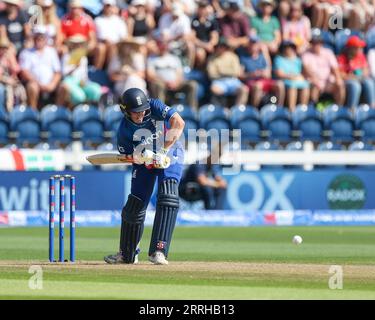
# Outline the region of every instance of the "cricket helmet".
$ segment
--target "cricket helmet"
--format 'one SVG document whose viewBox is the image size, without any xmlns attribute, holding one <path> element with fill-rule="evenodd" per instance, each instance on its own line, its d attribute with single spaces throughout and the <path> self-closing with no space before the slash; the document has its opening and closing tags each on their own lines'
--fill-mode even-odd
<svg viewBox="0 0 375 320">
<path fill-rule="evenodd" d="M 125 115 L 128 115 L 128 112 L 141 112 L 150 109 L 150 106 L 149 101 L 146 95 L 141 89 L 137 88 L 130 88 L 123 93 L 121 99 L 120 107 L 122 111 Z"/>
</svg>

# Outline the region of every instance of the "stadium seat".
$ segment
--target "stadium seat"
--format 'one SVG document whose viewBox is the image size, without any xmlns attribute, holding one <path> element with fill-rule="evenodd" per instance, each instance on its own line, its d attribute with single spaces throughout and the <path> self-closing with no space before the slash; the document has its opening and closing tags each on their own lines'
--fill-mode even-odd
<svg viewBox="0 0 375 320">
<path fill-rule="evenodd" d="M 285 150 L 288 151 L 301 151 L 303 150 L 303 146 L 301 142 L 299 141 L 294 141 L 289 143 L 285 146 Z"/>
<path fill-rule="evenodd" d="M 211 104 L 203 105 L 199 110 L 199 118 L 200 128 L 207 130 L 214 129 L 221 130 L 230 128 L 230 124 L 228 118 L 228 111 L 222 107 Z"/>
<path fill-rule="evenodd" d="M 318 34 L 316 35 L 320 35 L 323 40 L 323 43 L 324 47 L 331 49 L 334 53 L 335 51 L 335 38 L 332 32 L 329 32 L 331 31 L 315 28 L 311 30 L 312 35 Z"/>
<path fill-rule="evenodd" d="M 338 151 L 345 150 L 344 146 L 330 141 L 326 141 L 319 144 L 316 149 L 318 151 Z M 315 168 L 320 169 L 318 168 L 329 169 L 343 169 L 346 167 L 343 165 L 316 165 Z"/>
<path fill-rule="evenodd" d="M 98 108 L 90 105 L 85 104 L 83 105 L 79 105 L 74 109 L 73 114 L 73 125 L 74 131 L 81 133 L 81 139 L 84 144 L 91 143 L 99 143 L 103 142 L 104 126 L 101 119 L 101 114 Z"/>
<path fill-rule="evenodd" d="M 274 105 L 266 109 L 264 107 L 261 111 L 262 116 L 261 119 L 263 129 L 269 131 L 269 139 L 285 142 L 290 140 L 292 131 L 292 125 L 290 113 L 286 108 Z"/>
<path fill-rule="evenodd" d="M 16 143 L 22 145 L 27 144 L 36 145 L 40 140 L 40 133 L 39 112 L 27 106 L 21 105 L 14 108 L 10 114 L 10 130 L 16 133 Z"/>
<path fill-rule="evenodd" d="M 0 145 L 5 145 L 9 142 L 8 141 L 9 123 L 8 116 L 5 111 L 1 110 L 0 111 Z"/>
<path fill-rule="evenodd" d="M 180 104 L 171 106 L 180 114 L 180 116 L 184 119 L 185 125 L 184 130 L 184 134 L 185 138 L 188 138 L 188 134 L 189 130 L 197 130 L 199 126 L 198 120 L 197 119 L 197 115 L 191 107 L 186 105 Z"/>
<path fill-rule="evenodd" d="M 275 142 L 263 141 L 258 143 L 257 143 L 254 148 L 255 151 L 273 151 L 280 150 L 280 148 L 279 144 Z M 281 169 L 284 167 L 281 165 L 261 165 L 261 168 L 264 169 Z"/>
<path fill-rule="evenodd" d="M 51 147 L 51 145 L 49 143 L 45 142 L 40 142 L 32 148 L 35 150 L 39 150 L 44 151 L 51 150 L 55 149 L 56 151 L 57 147 Z"/>
<path fill-rule="evenodd" d="M 116 140 L 117 131 L 121 121 L 124 117 L 123 113 L 122 113 L 120 108 L 119 105 L 112 105 L 114 106 L 110 106 L 105 109 L 103 114 L 104 126 L 105 131 L 107 131 L 112 139 L 112 140 Z"/>
<path fill-rule="evenodd" d="M 97 146 L 96 150 L 105 152 L 109 152 L 116 151 L 117 149 L 115 145 L 113 143 L 109 142 L 105 142 Z"/>
<path fill-rule="evenodd" d="M 318 151 L 336 151 L 343 150 L 345 149 L 343 145 L 331 142 L 332 141 L 326 141 L 319 144 L 318 145 L 316 149 Z"/>
<path fill-rule="evenodd" d="M 292 117 L 293 125 L 294 129 L 300 131 L 300 139 L 303 141 L 309 140 L 310 141 L 318 142 L 322 140 L 323 124 L 320 113 L 312 106 L 300 105 L 302 106 L 297 106 L 296 110 L 292 113 Z"/>
<path fill-rule="evenodd" d="M 284 147 L 285 151 L 303 151 L 303 144 L 299 141 L 294 141 L 289 143 Z M 302 169 L 304 168 L 303 165 L 284 165 L 283 167 L 286 169 Z"/>
<path fill-rule="evenodd" d="M 99 70 L 94 67 L 90 67 L 88 72 L 88 76 L 90 80 L 97 83 L 103 87 L 112 88 L 112 83 L 106 71 L 102 70 Z"/>
<path fill-rule="evenodd" d="M 373 145 L 365 143 L 362 141 L 356 141 L 354 142 L 348 146 L 348 151 L 373 151 L 375 149 Z"/>
<path fill-rule="evenodd" d="M 375 149 L 375 148 L 373 145 L 366 143 L 362 141 L 356 141 L 354 142 L 348 146 L 348 151 L 374 151 Z M 370 170 L 374 170 L 375 168 L 375 166 L 373 165 L 348 165 L 347 168 L 353 169 Z"/>
<path fill-rule="evenodd" d="M 266 141 L 262 141 L 262 142 L 257 143 L 254 148 L 254 150 L 259 151 L 271 151 L 280 150 L 280 146 L 277 143 L 273 142 Z"/>
<path fill-rule="evenodd" d="M 238 105 L 240 106 L 233 106 L 231 110 L 231 125 L 232 129 L 241 129 L 241 140 L 245 143 L 258 142 L 260 139 L 261 125 L 259 113 L 257 109 L 251 106 Z"/>
<path fill-rule="evenodd" d="M 47 132 L 48 136 L 47 137 L 48 142 L 52 144 L 58 143 L 67 144 L 72 141 L 72 117 L 71 113 L 67 108 L 59 106 L 53 105 L 48 105 L 43 108 L 40 114 L 41 118 L 41 125 L 42 131 Z"/>
<path fill-rule="evenodd" d="M 336 141 L 349 142 L 353 140 L 354 121 L 351 112 L 347 108 L 336 106 L 338 105 L 333 105 L 324 110 L 323 114 L 324 118 L 324 125 L 326 129 L 331 131 L 331 140 Z"/>
<path fill-rule="evenodd" d="M 355 30 L 347 29 L 336 30 L 338 31 L 335 33 L 335 48 L 336 54 L 340 54 L 343 48 L 344 48 L 348 38 L 352 35 L 356 35 L 363 39 L 364 37 L 363 33 L 359 31 Z"/>
<path fill-rule="evenodd" d="M 375 109 L 371 108 L 367 105 L 361 105 L 356 109 L 355 114 L 355 119 L 356 129 L 361 130 L 362 132 L 362 136 L 364 141 L 375 141 Z"/>
</svg>

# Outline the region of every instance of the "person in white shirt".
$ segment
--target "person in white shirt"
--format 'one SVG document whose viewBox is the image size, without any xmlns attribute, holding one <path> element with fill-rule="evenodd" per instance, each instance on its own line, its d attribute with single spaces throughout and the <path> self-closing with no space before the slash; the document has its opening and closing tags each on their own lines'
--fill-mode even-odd
<svg viewBox="0 0 375 320">
<path fill-rule="evenodd" d="M 166 103 L 166 97 L 178 92 L 184 92 L 186 96 L 186 102 L 191 108 L 198 109 L 197 90 L 197 82 L 192 80 L 188 81 L 184 80 L 183 67 L 178 56 L 169 53 L 167 42 L 159 41 L 158 46 L 160 54 L 156 56 L 149 57 L 147 63 L 147 77 L 149 84 L 151 96 L 156 97 Z"/>
<path fill-rule="evenodd" d="M 52 97 L 61 79 L 61 66 L 56 49 L 47 45 L 47 31 L 45 27 L 36 25 L 33 30 L 34 40 L 34 47 L 32 48 L 22 50 L 19 57 L 21 72 L 21 77 L 26 87 L 28 103 L 31 107 L 37 109 L 39 102 L 49 101 Z"/>
<path fill-rule="evenodd" d="M 142 52 L 144 47 L 145 46 L 131 39 L 121 41 L 118 45 L 118 51 L 111 61 L 108 68 L 108 73 L 110 78 L 114 83 L 114 89 L 117 96 L 121 96 L 123 92 L 130 88 L 138 88 L 147 93 L 147 88 L 145 78 L 145 74 L 146 64 L 145 57 Z"/>
<path fill-rule="evenodd" d="M 174 2 L 171 7 L 170 11 L 168 11 L 161 16 L 158 25 L 158 29 L 155 31 L 154 36 L 157 41 L 162 41 L 167 43 L 170 50 L 178 49 L 183 51 L 182 55 L 186 54 L 188 58 L 189 64 L 192 68 L 193 64 L 195 55 L 195 50 L 194 46 L 192 42 L 192 37 L 191 22 L 188 16 L 184 12 L 183 5 L 179 2 Z"/>
<path fill-rule="evenodd" d="M 110 61 L 113 56 L 115 52 L 116 45 L 121 41 L 128 37 L 128 30 L 127 26 L 125 22 L 119 15 L 119 8 L 117 7 L 116 0 L 103 0 L 103 14 L 95 18 L 95 23 L 97 36 L 99 43 L 98 49 L 99 57 L 99 61 L 98 65 L 101 70 L 106 63 Z"/>
</svg>

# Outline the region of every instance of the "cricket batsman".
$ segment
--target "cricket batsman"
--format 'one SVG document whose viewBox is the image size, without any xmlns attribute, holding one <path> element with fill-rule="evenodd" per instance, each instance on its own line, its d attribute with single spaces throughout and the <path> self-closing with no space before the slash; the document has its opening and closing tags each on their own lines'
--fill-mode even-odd
<svg viewBox="0 0 375 320">
<path fill-rule="evenodd" d="M 183 168 L 184 152 L 182 143 L 178 140 L 183 131 L 185 123 L 177 112 L 157 99 L 148 99 L 143 91 L 137 88 L 130 88 L 123 93 L 121 100 L 120 107 L 124 115 L 119 127 L 117 135 L 118 150 L 121 154 L 132 155 L 135 162 L 132 168 L 131 192 L 122 211 L 122 219 L 120 239 L 120 250 L 117 254 L 105 256 L 104 260 L 110 264 L 132 264 L 138 262 L 139 244 L 143 233 L 146 211 L 156 180 L 158 184 L 156 210 L 148 256 L 151 262 L 155 264 L 166 265 L 170 245 L 179 207 L 179 197 L 178 190 Z"/>
</svg>

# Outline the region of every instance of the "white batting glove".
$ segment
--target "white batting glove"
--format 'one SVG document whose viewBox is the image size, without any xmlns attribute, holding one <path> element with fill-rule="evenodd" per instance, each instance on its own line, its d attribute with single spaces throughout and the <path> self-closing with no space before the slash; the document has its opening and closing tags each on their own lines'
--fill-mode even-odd
<svg viewBox="0 0 375 320">
<path fill-rule="evenodd" d="M 168 149 L 162 148 L 155 154 L 154 160 L 154 164 L 155 168 L 164 169 L 168 168 L 170 166 L 171 160 L 167 155 L 168 151 Z"/>
</svg>

